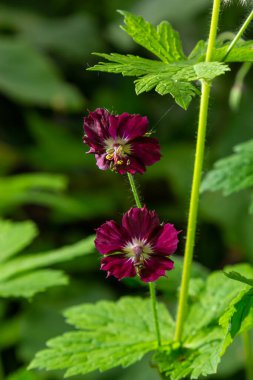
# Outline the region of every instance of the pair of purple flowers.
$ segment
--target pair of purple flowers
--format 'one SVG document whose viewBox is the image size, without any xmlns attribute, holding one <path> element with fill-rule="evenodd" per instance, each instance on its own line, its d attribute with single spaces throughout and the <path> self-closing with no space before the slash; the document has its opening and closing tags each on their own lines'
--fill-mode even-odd
<svg viewBox="0 0 253 380">
<path fill-rule="evenodd" d="M 101 269 L 107 271 L 108 276 L 112 275 L 120 280 L 125 277 L 133 277 L 138 275 L 143 282 L 152 282 L 157 280 L 160 276 L 164 276 L 166 271 L 173 269 L 173 261 L 168 257 L 177 250 L 178 238 L 178 232 L 171 223 L 161 224 L 155 211 L 149 211 L 146 207 L 140 208 L 134 207 L 124 214 L 121 225 L 112 220 L 108 221 L 97 229 L 95 243 L 97 249 L 103 256 L 101 263 Z M 103 170 L 110 169 L 120 174 L 130 173 L 132 175 L 138 172 L 142 174 L 146 171 L 146 167 L 160 160 L 161 156 L 158 140 L 147 136 L 149 126 L 147 117 L 125 113 L 118 115 L 113 115 L 104 109 L 97 109 L 84 118 L 84 130 L 85 134 L 83 140 L 91 149 L 87 152 L 95 155 L 97 166 Z"/>
</svg>

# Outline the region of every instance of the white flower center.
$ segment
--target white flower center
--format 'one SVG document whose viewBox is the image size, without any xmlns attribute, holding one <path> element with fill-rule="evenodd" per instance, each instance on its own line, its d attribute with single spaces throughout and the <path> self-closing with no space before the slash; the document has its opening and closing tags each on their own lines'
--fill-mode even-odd
<svg viewBox="0 0 253 380">
<path fill-rule="evenodd" d="M 135 238 L 130 242 L 129 242 L 124 246 L 123 251 L 126 255 L 128 257 L 133 261 L 137 271 L 142 268 L 145 261 L 153 252 L 151 245 L 147 243 L 145 239 L 139 239 Z"/>
<path fill-rule="evenodd" d="M 131 154 L 131 146 L 126 139 L 125 139 L 118 137 L 116 139 L 110 138 L 106 139 L 104 143 L 105 143 L 105 147 L 107 155 L 106 154 L 106 159 L 110 161 L 112 161 L 112 166 L 118 165 L 122 165 L 124 163 L 124 159 L 128 156 L 127 155 Z"/>
</svg>

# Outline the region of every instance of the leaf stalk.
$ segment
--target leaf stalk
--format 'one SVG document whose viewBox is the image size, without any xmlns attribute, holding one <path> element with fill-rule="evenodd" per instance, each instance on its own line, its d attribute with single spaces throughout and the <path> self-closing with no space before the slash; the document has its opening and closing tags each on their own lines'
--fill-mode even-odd
<svg viewBox="0 0 253 380">
<path fill-rule="evenodd" d="M 228 48 L 225 55 L 223 59 L 224 62 L 230 52 L 242 36 L 248 26 L 252 20 L 253 18 L 253 10 L 252 10 L 242 25 L 238 32 L 233 39 L 228 47 Z"/>
</svg>

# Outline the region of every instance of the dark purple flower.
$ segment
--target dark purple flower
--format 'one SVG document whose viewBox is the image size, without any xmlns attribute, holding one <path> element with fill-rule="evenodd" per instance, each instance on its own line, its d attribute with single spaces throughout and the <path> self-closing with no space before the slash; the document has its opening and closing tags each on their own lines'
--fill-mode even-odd
<svg viewBox="0 0 253 380">
<path fill-rule="evenodd" d="M 119 115 L 112 115 L 105 109 L 98 108 L 94 112 L 90 112 L 88 116 L 84 118 L 84 122 L 83 126 L 85 134 L 82 140 L 91 148 L 87 153 L 95 154 L 96 162 L 98 167 L 103 170 L 110 169 L 122 174 L 129 173 L 133 174 L 137 173 L 144 173 L 147 166 L 151 165 L 161 158 L 160 147 L 157 139 L 146 136 L 149 125 L 147 117 L 143 117 L 137 114 L 132 115 L 127 113 Z"/>
<path fill-rule="evenodd" d="M 177 248 L 179 231 L 176 230 L 172 224 L 161 224 L 155 211 L 150 211 L 145 207 L 142 208 L 132 208 L 122 216 L 122 226 L 112 220 L 108 221 L 97 229 L 95 243 L 97 249 L 103 256 L 101 263 L 101 269 L 107 271 L 108 276 L 112 275 L 120 280 L 125 277 L 133 277 L 138 275 L 143 282 L 152 282 L 156 280 L 161 276 L 164 276 L 166 271 L 173 269 L 173 261 L 167 257 L 174 253 Z"/>
</svg>

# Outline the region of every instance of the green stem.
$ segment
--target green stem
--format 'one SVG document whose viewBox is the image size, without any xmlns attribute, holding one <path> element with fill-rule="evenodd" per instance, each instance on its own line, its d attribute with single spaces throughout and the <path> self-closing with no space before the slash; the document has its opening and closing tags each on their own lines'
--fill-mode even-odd
<svg viewBox="0 0 253 380">
<path fill-rule="evenodd" d="M 253 10 L 252 10 L 249 15 L 246 19 L 238 32 L 234 38 L 231 42 L 229 46 L 223 59 L 224 60 L 225 60 L 230 52 L 241 37 L 250 23 L 253 18 Z"/>
<path fill-rule="evenodd" d="M 158 347 L 161 346 L 161 337 L 159 324 L 157 308 L 156 293 L 155 287 L 155 283 L 153 282 L 149 282 L 150 297 L 151 299 L 153 314 L 154 321 Z"/>
<path fill-rule="evenodd" d="M 204 156 L 207 118 L 211 84 L 204 81 L 202 81 L 200 107 L 199 114 L 197 138 L 195 159 L 191 193 L 187 230 L 183 269 L 180 292 L 179 302 L 177 316 L 175 338 L 174 336 L 175 341 L 179 342 L 182 340 L 183 330 L 186 314 L 188 296 L 188 292 L 193 256 L 193 252 L 195 241 L 195 237 L 199 199 L 199 194 L 201 179 Z M 212 15 L 206 58 L 206 62 L 211 62 L 217 31 L 220 7 L 220 0 L 214 0 L 213 5 Z"/>
<path fill-rule="evenodd" d="M 250 332 L 251 331 L 246 331 L 242 333 L 242 337 L 245 353 L 245 361 L 246 379 L 249 380 L 253 380 L 253 361 L 252 363 L 253 358 L 253 354 L 251 345 Z"/>
<path fill-rule="evenodd" d="M 156 298 L 155 285 L 153 282 L 149 282 L 149 286 L 150 294 L 151 301 L 153 314 L 155 329 L 157 338 L 157 342 L 158 346 L 161 346 L 161 337 L 159 324 L 157 308 L 157 302 Z M 143 207 L 141 205 L 140 199 L 138 194 L 133 176 L 129 173 L 127 173 L 130 185 L 134 198 L 137 207 L 139 208 Z"/>
<path fill-rule="evenodd" d="M 137 190 L 133 176 L 129 173 L 127 173 L 130 185 L 134 198 L 135 202 L 137 207 L 140 208 L 142 207 L 141 204 L 139 196 Z"/>
</svg>

